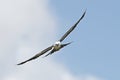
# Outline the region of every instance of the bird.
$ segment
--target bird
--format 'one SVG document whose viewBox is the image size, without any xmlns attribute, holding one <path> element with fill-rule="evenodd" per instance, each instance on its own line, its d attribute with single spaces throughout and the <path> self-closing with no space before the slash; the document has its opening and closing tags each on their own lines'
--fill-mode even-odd
<svg viewBox="0 0 120 80">
<path fill-rule="evenodd" d="M 49 53 L 44 56 L 44 57 L 47 57 L 49 55 L 53 54 L 54 52 L 58 51 L 64 47 L 72 43 L 72 42 L 68 42 L 68 43 L 63 44 L 61 43 L 74 30 L 80 21 L 82 20 L 86 13 L 86 9 L 83 14 L 79 19 L 59 40 L 55 42 L 53 45 L 50 46 L 40 52 L 38 54 L 34 55 L 34 56 L 22 62 L 17 64 L 17 65 L 21 65 L 25 63 L 35 59 L 46 53 L 47 52 L 50 51 Z M 50 51 L 51 50 L 51 51 Z"/>
</svg>

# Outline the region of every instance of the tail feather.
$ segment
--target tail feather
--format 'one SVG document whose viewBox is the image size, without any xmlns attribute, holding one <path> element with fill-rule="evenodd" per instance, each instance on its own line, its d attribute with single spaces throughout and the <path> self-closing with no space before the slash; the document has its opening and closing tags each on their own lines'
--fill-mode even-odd
<svg viewBox="0 0 120 80">
<path fill-rule="evenodd" d="M 48 57 L 46 56 L 50 55 L 55 52 L 54 49 L 53 50 L 49 52 L 49 53 L 44 56 L 44 57 Z"/>
<path fill-rule="evenodd" d="M 61 47 L 62 48 L 72 43 L 73 42 L 68 42 L 70 43 L 62 44 Z"/>
</svg>

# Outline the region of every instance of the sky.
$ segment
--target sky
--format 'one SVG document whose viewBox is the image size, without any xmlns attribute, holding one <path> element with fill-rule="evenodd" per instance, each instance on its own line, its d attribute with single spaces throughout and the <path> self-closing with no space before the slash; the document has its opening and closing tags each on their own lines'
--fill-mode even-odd
<svg viewBox="0 0 120 80">
<path fill-rule="evenodd" d="M 102 0 L 98 1 L 94 0 L 86 1 L 88 0 L 56 0 L 19 0 L 21 1 L 15 0 L 0 0 L 0 49 L 0 76 L 0 80 L 119 80 L 120 69 L 120 62 L 119 64 L 120 58 L 120 36 L 119 38 L 120 32 L 120 19 L 119 15 L 120 13 L 119 9 L 120 5 L 119 6 L 120 1 L 118 0 L 111 1 L 107 0 Z M 87 10 L 86 14 L 84 18 L 77 27 L 63 42 L 64 43 L 73 41 L 74 42 L 70 45 L 52 55 L 45 58 L 41 57 L 35 60 L 25 64 L 21 66 L 17 66 L 16 64 L 29 58 L 36 54 L 45 48 L 49 46 L 59 39 L 81 16 L 85 10 Z"/>
</svg>

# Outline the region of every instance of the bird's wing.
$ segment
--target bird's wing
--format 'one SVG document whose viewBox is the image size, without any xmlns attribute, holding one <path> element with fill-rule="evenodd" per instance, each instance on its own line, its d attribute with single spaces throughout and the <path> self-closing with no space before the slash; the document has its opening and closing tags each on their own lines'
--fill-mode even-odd
<svg viewBox="0 0 120 80">
<path fill-rule="evenodd" d="M 73 31 L 78 24 L 83 18 L 85 16 L 86 10 L 81 17 L 70 29 L 63 35 L 59 41 L 62 42 L 70 33 L 71 32 Z"/>
<path fill-rule="evenodd" d="M 42 55 L 48 51 L 52 49 L 53 46 L 51 46 L 47 48 L 42 51 L 31 58 L 18 64 L 16 65 L 21 65 L 27 62 L 37 58 Z"/>
</svg>

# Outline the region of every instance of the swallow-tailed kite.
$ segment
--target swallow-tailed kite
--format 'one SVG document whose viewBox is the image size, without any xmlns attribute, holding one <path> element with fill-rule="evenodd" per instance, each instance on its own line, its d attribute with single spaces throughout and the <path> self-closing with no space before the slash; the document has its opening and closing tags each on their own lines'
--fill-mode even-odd
<svg viewBox="0 0 120 80">
<path fill-rule="evenodd" d="M 78 25 L 79 22 L 83 19 L 83 17 L 85 16 L 86 11 L 83 14 L 80 19 L 61 37 L 60 40 L 57 41 L 57 42 L 55 42 L 55 44 L 53 44 L 53 45 L 45 49 L 31 58 L 16 65 L 21 65 L 29 61 L 33 60 L 46 53 L 46 52 L 50 51 L 48 54 L 45 55 L 46 58 L 49 55 L 53 54 L 55 52 L 59 50 L 62 48 L 72 43 L 71 42 L 65 44 L 61 44 L 62 41 L 75 29 L 75 27 Z M 50 51 L 51 50 L 51 51 Z"/>
</svg>

